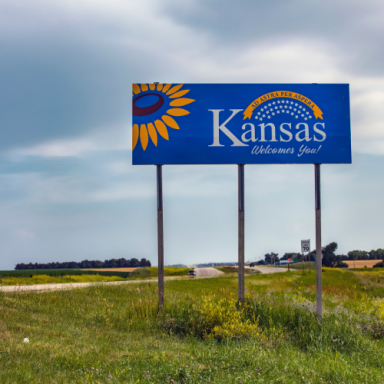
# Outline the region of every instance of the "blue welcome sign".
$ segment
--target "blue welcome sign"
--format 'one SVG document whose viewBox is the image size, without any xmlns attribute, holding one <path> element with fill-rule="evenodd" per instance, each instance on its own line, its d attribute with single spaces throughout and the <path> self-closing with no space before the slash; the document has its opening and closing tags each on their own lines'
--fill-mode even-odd
<svg viewBox="0 0 384 384">
<path fill-rule="evenodd" d="M 133 164 L 259 164 L 322 163 L 351 163 L 351 145 L 349 91 L 349 84 L 133 84 L 133 125 L 132 130 Z"/>
</svg>

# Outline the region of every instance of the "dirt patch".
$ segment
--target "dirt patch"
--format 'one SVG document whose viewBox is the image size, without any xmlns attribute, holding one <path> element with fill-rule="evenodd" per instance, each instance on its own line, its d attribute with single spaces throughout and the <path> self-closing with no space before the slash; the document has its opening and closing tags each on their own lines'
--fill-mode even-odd
<svg viewBox="0 0 384 384">
<path fill-rule="evenodd" d="M 365 268 L 365 266 L 368 268 L 374 268 L 372 267 L 383 260 L 357 260 L 355 261 L 351 260 L 347 260 L 349 261 L 342 261 L 348 265 L 348 268 Z"/>
</svg>

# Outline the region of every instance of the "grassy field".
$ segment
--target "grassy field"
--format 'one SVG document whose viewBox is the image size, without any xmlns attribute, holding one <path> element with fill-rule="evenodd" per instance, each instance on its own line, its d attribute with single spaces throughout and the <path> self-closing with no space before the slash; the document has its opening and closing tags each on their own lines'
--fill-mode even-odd
<svg viewBox="0 0 384 384">
<path fill-rule="evenodd" d="M 301 262 L 297 262 L 299 263 L 291 263 L 289 266 L 290 269 L 301 270 L 303 269 L 303 263 Z M 316 264 L 315 263 L 311 261 L 312 262 L 304 262 L 304 266 L 305 270 L 309 270 L 309 265 L 311 269 L 311 270 L 315 270 L 316 266 Z M 282 265 L 278 266 L 274 266 L 272 267 L 288 269 L 288 265 Z"/>
<path fill-rule="evenodd" d="M 125 278 L 129 277 L 129 273 L 125 271 L 119 271 L 114 269 L 108 270 L 101 270 L 75 269 L 33 269 L 29 270 L 18 270 L 4 271 L 0 271 L 0 279 L 11 277 L 21 277 L 19 278 L 38 276 L 38 275 L 55 276 L 73 276 L 90 275 L 113 276 L 117 276 Z"/>
<path fill-rule="evenodd" d="M 103 286 L 53 292 L 0 294 L 0 383 L 268 383 L 340 383 L 384 383 L 384 301 L 384 275 L 324 269 L 323 278 L 325 312 L 322 323 L 317 322 L 315 314 L 315 273 L 297 271 L 266 275 L 245 276 L 247 300 L 244 307 L 237 306 L 237 277 L 227 276 L 202 280 L 186 279 L 165 282 L 165 310 L 160 317 L 157 312 L 157 285 L 150 281 L 133 285 Z"/>
<path fill-rule="evenodd" d="M 28 285 L 39 284 L 70 283 L 93 282 L 123 281 L 127 278 L 135 280 L 140 279 L 153 279 L 157 278 L 158 270 L 157 266 L 147 268 L 132 268 L 132 271 L 121 271 L 113 269 L 104 269 L 100 271 L 96 270 L 72 270 L 68 269 L 58 270 L 37 270 L 15 271 L 6 271 L 0 272 L 0 285 Z M 184 268 L 164 267 L 164 276 L 187 276 L 189 269 Z"/>
<path fill-rule="evenodd" d="M 102 268 L 86 269 L 84 270 L 94 271 L 98 271 L 115 272 L 132 272 L 139 268 L 135 267 L 137 268 Z"/>
<path fill-rule="evenodd" d="M 70 283 L 100 282 L 123 281 L 127 281 L 124 278 L 116 276 L 87 275 L 72 275 L 56 276 L 40 275 L 36 275 L 32 277 L 14 277 L 4 278 L 0 280 L 0 285 L 26 285 L 47 284 Z"/>
<path fill-rule="evenodd" d="M 225 273 L 226 274 L 238 274 L 238 268 L 236 267 L 216 267 L 214 268 Z M 262 272 L 259 272 L 259 271 L 246 268 L 245 267 L 244 272 L 247 275 L 252 274 L 259 274 Z"/>
</svg>

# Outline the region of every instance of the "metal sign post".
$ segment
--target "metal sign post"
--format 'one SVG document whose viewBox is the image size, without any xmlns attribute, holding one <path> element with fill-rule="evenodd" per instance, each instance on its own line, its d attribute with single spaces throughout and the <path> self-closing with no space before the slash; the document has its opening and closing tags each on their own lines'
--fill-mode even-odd
<svg viewBox="0 0 384 384">
<path fill-rule="evenodd" d="M 320 164 L 314 164 L 315 178 L 315 206 L 316 228 L 316 305 L 316 310 L 319 322 L 322 318 L 322 259 L 321 236 L 321 206 L 320 183 Z"/>
<path fill-rule="evenodd" d="M 158 234 L 158 286 L 159 302 L 158 306 L 159 312 L 162 312 L 164 305 L 164 243 L 163 220 L 163 204 L 162 181 L 162 165 L 156 165 L 157 171 L 157 212 Z"/>
<path fill-rule="evenodd" d="M 164 250 L 163 225 L 162 164 L 238 164 L 239 211 L 238 228 L 239 303 L 243 303 L 245 291 L 244 282 L 244 164 L 315 164 L 316 207 L 317 307 L 319 319 L 322 313 L 321 294 L 321 229 L 320 206 L 320 164 L 351 164 L 351 142 L 349 88 L 347 84 L 190 84 L 134 83 L 132 87 L 132 165 L 157 165 L 158 254 L 159 312 L 164 308 Z M 303 252 L 303 270 L 305 269 L 304 255 L 309 249 Z"/>
<path fill-rule="evenodd" d="M 238 298 L 240 303 L 244 304 L 245 291 L 244 274 L 244 165 L 239 163 L 238 168 Z"/>
</svg>

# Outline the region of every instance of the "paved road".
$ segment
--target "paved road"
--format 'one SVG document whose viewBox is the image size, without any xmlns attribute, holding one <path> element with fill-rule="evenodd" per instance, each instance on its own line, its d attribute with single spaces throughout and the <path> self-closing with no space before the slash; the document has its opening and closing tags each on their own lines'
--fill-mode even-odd
<svg viewBox="0 0 384 384">
<path fill-rule="evenodd" d="M 95 283 L 69 283 L 47 284 L 25 285 L 20 285 L 4 286 L 0 287 L 0 292 L 25 292 L 40 291 L 61 290 L 65 290 L 77 288 L 81 288 L 100 285 L 112 285 L 133 283 L 148 282 L 147 280 L 134 280 L 132 281 L 126 281 Z M 157 281 L 153 281 L 149 280 L 151 282 L 157 283 Z"/>
<path fill-rule="evenodd" d="M 196 274 L 197 277 L 202 276 L 218 276 L 223 274 L 225 273 L 214 268 L 195 268 Z"/>
<path fill-rule="evenodd" d="M 77 288 L 83 288 L 92 286 L 105 285 L 135 284 L 144 283 L 158 284 L 157 279 L 146 280 L 133 280 L 127 281 L 107 282 L 85 283 L 69 283 L 51 284 L 29 285 L 0 286 L 0 292 L 6 292 L 10 293 L 17 292 L 21 293 L 23 292 L 44 291 L 65 290 Z M 165 281 L 174 280 L 186 280 L 191 277 L 186 276 L 184 277 L 165 277 Z M 202 279 L 213 278 L 217 276 L 217 275 L 207 275 L 203 276 L 195 277 L 195 279 Z M 218 271 L 218 275 L 223 272 Z"/>
<path fill-rule="evenodd" d="M 264 274 L 276 273 L 281 272 L 285 272 L 288 270 L 283 268 L 267 267 L 262 267 L 256 266 L 258 267 L 248 267 L 246 268 L 257 270 Z"/>
</svg>

